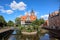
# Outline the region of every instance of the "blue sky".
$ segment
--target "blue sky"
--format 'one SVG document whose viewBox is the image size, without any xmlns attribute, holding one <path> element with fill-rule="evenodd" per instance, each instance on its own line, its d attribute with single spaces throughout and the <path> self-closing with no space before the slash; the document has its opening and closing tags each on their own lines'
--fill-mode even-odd
<svg viewBox="0 0 60 40">
<path fill-rule="evenodd" d="M 7 21 L 11 20 L 14 21 L 16 17 L 18 17 L 22 15 L 25 15 L 25 12 L 29 11 L 27 12 L 29 12 L 33 9 L 35 11 L 37 18 L 45 17 L 43 18 L 46 19 L 47 19 L 49 13 L 51 13 L 58 10 L 59 8 L 59 0 L 0 0 L 0 15 L 2 15 L 5 19 Z"/>
</svg>

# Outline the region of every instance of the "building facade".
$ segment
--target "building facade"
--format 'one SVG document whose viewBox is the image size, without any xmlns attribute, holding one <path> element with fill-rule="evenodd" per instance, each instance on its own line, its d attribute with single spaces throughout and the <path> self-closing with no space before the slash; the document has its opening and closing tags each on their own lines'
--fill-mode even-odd
<svg viewBox="0 0 60 40">
<path fill-rule="evenodd" d="M 49 23 L 49 27 L 56 27 L 56 28 L 60 27 L 60 10 L 58 11 L 56 11 L 50 14 L 49 15 L 48 19 Z"/>
<path fill-rule="evenodd" d="M 34 11 L 32 10 L 29 14 L 27 11 L 26 15 L 22 16 L 21 17 L 21 25 L 28 25 L 32 23 L 32 22 L 36 20 L 36 16 Z"/>
</svg>

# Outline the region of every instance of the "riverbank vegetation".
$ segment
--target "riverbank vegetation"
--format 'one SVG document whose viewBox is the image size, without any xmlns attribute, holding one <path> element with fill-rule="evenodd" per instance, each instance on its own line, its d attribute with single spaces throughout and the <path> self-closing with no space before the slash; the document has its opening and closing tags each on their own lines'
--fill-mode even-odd
<svg viewBox="0 0 60 40">
<path fill-rule="evenodd" d="M 4 18 L 4 17 L 0 15 L 0 28 L 6 27 L 10 26 L 8 27 L 14 26 L 14 22 L 10 20 L 7 22 Z"/>
<path fill-rule="evenodd" d="M 25 26 L 18 25 L 18 27 L 19 27 L 21 31 L 28 32 L 32 32 L 36 31 L 39 32 L 41 28 L 40 25 L 44 23 L 45 21 L 42 17 L 41 19 L 37 19 L 34 21 L 29 25 L 23 25 Z M 17 20 L 16 22 L 18 22 Z"/>
<path fill-rule="evenodd" d="M 25 26 L 21 26 L 21 20 L 18 16 L 15 20 L 15 22 L 14 22 L 10 20 L 7 22 L 4 18 L 4 17 L 0 15 L 0 27 L 7 27 L 5 26 L 9 27 L 7 26 L 11 27 L 15 27 L 13 26 L 19 27 L 21 31 L 31 32 L 36 31 L 40 31 L 41 27 L 40 29 L 40 25 L 44 23 L 45 21 L 43 18 L 37 19 L 34 21 L 29 25 Z"/>
</svg>

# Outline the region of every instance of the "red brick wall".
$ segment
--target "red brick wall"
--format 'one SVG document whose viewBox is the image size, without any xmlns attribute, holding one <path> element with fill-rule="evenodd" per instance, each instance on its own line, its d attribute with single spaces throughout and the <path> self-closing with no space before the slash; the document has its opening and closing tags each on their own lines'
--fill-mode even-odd
<svg viewBox="0 0 60 40">
<path fill-rule="evenodd" d="M 49 21 L 49 26 L 56 26 L 60 27 L 60 12 L 56 17 L 56 15 L 51 17 L 50 15 L 48 19 Z"/>
</svg>

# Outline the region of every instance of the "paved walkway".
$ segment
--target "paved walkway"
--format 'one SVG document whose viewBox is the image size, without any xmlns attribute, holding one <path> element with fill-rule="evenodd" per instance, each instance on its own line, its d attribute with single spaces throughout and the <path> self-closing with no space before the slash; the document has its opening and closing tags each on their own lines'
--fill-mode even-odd
<svg viewBox="0 0 60 40">
<path fill-rule="evenodd" d="M 7 28 L 2 28 L 0 29 L 0 33 L 2 33 L 6 31 L 11 30 L 14 28 L 12 27 L 5 27 Z"/>
</svg>

